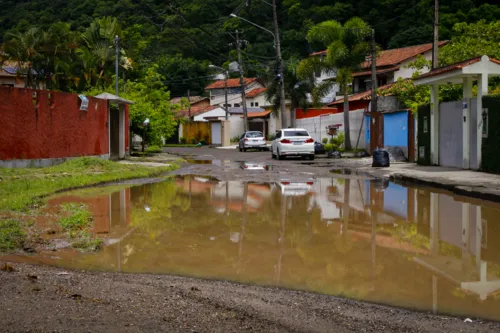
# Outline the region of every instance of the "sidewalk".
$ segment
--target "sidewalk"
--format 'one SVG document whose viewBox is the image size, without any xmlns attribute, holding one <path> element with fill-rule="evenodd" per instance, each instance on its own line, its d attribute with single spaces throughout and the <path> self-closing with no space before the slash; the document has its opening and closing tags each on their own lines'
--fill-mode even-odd
<svg viewBox="0 0 500 333">
<path fill-rule="evenodd" d="M 500 175 L 453 168 L 434 166 L 421 166 L 414 163 L 394 163 L 388 168 L 373 168 L 366 163 L 366 159 L 360 159 L 357 166 L 347 163 L 346 167 L 354 171 L 371 175 L 377 177 L 385 178 L 396 181 L 405 181 L 418 183 L 446 189 L 458 194 L 490 200 L 496 201 L 500 201 Z"/>
</svg>

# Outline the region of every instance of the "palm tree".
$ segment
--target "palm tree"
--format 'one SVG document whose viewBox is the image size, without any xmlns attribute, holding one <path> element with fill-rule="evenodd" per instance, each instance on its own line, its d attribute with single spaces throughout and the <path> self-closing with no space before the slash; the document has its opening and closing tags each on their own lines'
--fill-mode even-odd
<svg viewBox="0 0 500 333">
<path fill-rule="evenodd" d="M 286 80 L 285 81 L 285 92 L 286 98 L 290 100 L 291 105 L 290 106 L 291 118 L 290 116 L 291 127 L 296 127 L 296 109 L 301 108 L 306 112 L 310 105 L 308 98 L 308 94 L 314 88 L 314 84 L 312 77 L 308 77 L 303 80 L 299 80 L 297 76 L 297 69 L 299 62 L 297 59 L 293 58 L 288 61 L 288 66 L 284 68 Z M 272 101 L 272 110 L 274 114 L 277 114 L 280 107 L 280 83 L 273 75 L 271 79 L 268 83 L 268 89 L 266 95 L 267 100 Z"/>
<path fill-rule="evenodd" d="M 316 57 L 310 57 L 304 60 L 299 64 L 298 73 L 300 78 L 305 78 L 312 77 L 316 71 L 321 70 L 334 75 L 336 80 L 320 82 L 313 91 L 313 101 L 318 101 L 325 92 L 329 91 L 334 84 L 338 85 L 344 97 L 344 115 L 345 149 L 351 149 L 349 118 L 349 105 L 348 98 L 352 81 L 352 73 L 359 69 L 366 56 L 369 55 L 370 45 L 366 38 L 371 34 L 371 30 L 368 24 L 359 18 L 355 17 L 346 22 L 344 25 L 334 20 L 326 21 L 312 27 L 307 34 L 307 40 L 311 43 L 317 44 L 327 48 L 327 55 L 323 61 Z"/>
</svg>

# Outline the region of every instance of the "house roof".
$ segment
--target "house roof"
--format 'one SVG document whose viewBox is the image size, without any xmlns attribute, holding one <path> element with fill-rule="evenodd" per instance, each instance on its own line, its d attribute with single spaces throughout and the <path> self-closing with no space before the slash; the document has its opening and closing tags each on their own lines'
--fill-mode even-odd
<svg viewBox="0 0 500 333">
<path fill-rule="evenodd" d="M 218 89 L 220 89 L 225 87 L 225 80 L 218 80 L 209 85 L 205 88 L 205 90 Z M 232 79 L 228 79 L 227 82 L 227 87 L 230 88 L 240 87 L 240 79 L 238 78 L 234 78 Z M 245 86 L 246 86 L 258 80 L 256 79 L 258 78 L 244 78 L 244 82 Z"/>
<path fill-rule="evenodd" d="M 228 109 L 229 113 L 234 114 L 243 114 L 243 108 L 241 107 L 231 107 L 229 108 Z M 261 108 L 251 107 L 247 107 L 247 113 L 264 112 L 265 110 Z"/>
<path fill-rule="evenodd" d="M 120 104 L 135 104 L 135 102 L 128 100 L 112 94 L 108 93 L 103 93 L 96 96 L 94 97 L 100 99 L 101 99 Z"/>
<path fill-rule="evenodd" d="M 377 61 L 376 63 L 377 67 L 390 66 L 397 65 L 406 60 L 428 51 L 432 49 L 432 43 L 428 43 L 426 44 L 418 45 L 401 48 L 385 50 L 380 52 L 380 53 L 377 57 Z M 324 50 L 319 52 L 312 53 L 311 56 L 326 55 L 328 51 Z M 366 61 L 361 64 L 361 68 L 369 68 L 371 64 L 371 61 Z M 446 45 L 449 41 L 439 41 L 439 47 Z"/>
<path fill-rule="evenodd" d="M 269 89 L 265 88 L 257 88 L 250 91 L 246 94 L 246 97 L 251 98 L 256 97 L 261 94 L 266 92 Z"/>
<path fill-rule="evenodd" d="M 450 65 L 441 67 L 434 69 L 429 72 L 419 76 L 417 79 L 425 78 L 430 77 L 449 72 L 460 69 L 481 61 L 482 57 L 480 56 L 478 57 L 472 58 L 467 60 Z M 500 65 L 500 60 L 489 58 L 489 62 L 490 61 L 496 64 Z"/>
<path fill-rule="evenodd" d="M 211 111 L 220 107 L 217 105 L 212 105 L 214 106 L 210 106 L 196 107 L 197 106 L 191 107 L 191 117 L 196 116 L 203 113 Z M 188 117 L 189 115 L 189 109 L 185 109 L 183 110 L 179 110 L 177 113 L 177 117 Z"/>
<path fill-rule="evenodd" d="M 431 42 L 426 44 L 418 45 L 401 48 L 385 50 L 380 52 L 380 53 L 377 57 L 376 63 L 377 67 L 397 65 L 404 61 L 431 50 L 433 45 Z M 371 61 L 364 61 L 361 66 L 363 68 L 369 68 L 371 65 Z M 442 41 L 438 43 L 439 47 L 443 46 L 449 42 L 447 41 Z"/>
<path fill-rule="evenodd" d="M 371 89 L 364 92 L 359 93 L 349 96 L 348 101 L 350 102 L 354 101 L 367 100 L 371 100 L 371 94 L 372 90 Z M 378 91 L 388 90 L 391 86 L 392 88 L 393 83 L 391 83 L 378 87 Z M 340 105 L 343 104 L 344 100 L 343 98 L 330 103 L 328 106 Z"/>
<path fill-rule="evenodd" d="M 261 118 L 266 117 L 272 112 L 269 110 L 265 110 L 267 111 L 259 112 L 254 112 L 248 113 L 247 117 L 250 118 Z"/>
<path fill-rule="evenodd" d="M 191 105 L 195 104 L 208 99 L 207 97 L 199 96 L 190 96 L 189 101 Z M 180 103 L 181 99 L 185 97 L 175 97 L 171 99 L 171 104 L 176 104 Z"/>
</svg>

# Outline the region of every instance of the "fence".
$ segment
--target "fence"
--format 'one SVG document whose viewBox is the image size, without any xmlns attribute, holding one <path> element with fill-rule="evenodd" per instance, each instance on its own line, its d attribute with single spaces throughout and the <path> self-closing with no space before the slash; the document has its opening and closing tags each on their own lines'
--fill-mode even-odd
<svg viewBox="0 0 500 333">
<path fill-rule="evenodd" d="M 297 119 L 297 127 L 306 129 L 316 141 L 320 141 L 324 138 L 328 138 L 326 127 L 330 125 L 340 125 L 339 131 L 344 131 L 344 113 L 335 113 L 337 114 L 322 115 L 320 116 L 302 119 Z M 367 125 L 364 119 L 364 114 L 365 110 L 358 110 L 354 111 L 350 111 L 349 114 L 350 134 L 351 144 L 353 148 L 366 149 L 366 127 Z"/>
<path fill-rule="evenodd" d="M 186 139 L 187 143 L 197 143 L 203 140 L 206 144 L 211 142 L 211 129 L 210 122 L 187 122 L 182 124 L 181 125 L 182 129 L 178 130 L 183 134 L 181 136 Z"/>
</svg>

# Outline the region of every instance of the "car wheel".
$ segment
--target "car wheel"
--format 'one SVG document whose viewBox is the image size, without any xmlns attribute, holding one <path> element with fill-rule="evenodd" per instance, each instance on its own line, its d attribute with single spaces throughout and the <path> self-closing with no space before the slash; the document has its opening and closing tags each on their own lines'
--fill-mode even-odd
<svg viewBox="0 0 500 333">
<path fill-rule="evenodd" d="M 272 158 L 273 159 L 277 158 L 276 157 L 276 155 L 274 153 L 272 148 L 270 149 Z"/>
</svg>

